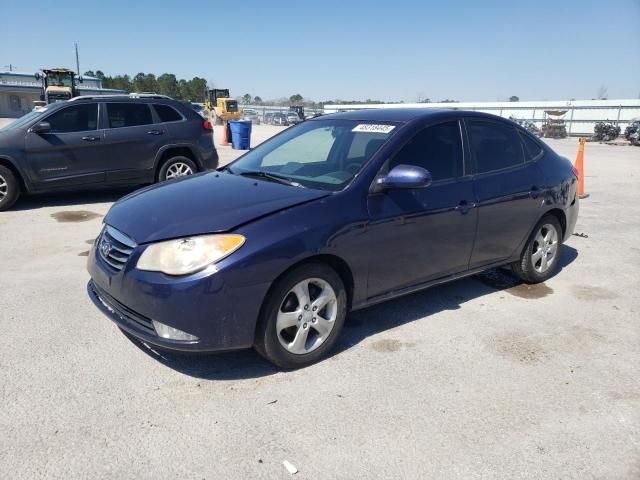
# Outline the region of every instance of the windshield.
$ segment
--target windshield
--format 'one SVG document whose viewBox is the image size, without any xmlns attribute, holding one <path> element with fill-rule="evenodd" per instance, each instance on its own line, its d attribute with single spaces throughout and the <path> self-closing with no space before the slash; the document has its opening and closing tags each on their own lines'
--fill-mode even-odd
<svg viewBox="0 0 640 480">
<path fill-rule="evenodd" d="M 47 83 L 49 86 L 68 87 L 73 87 L 73 82 L 71 74 L 63 72 L 49 72 L 47 75 Z"/>
<path fill-rule="evenodd" d="M 261 144 L 230 165 L 232 174 L 242 174 L 248 172 L 263 172 L 275 174 L 288 178 L 306 187 L 335 191 L 344 188 L 395 131 L 396 125 L 388 123 L 382 124 L 378 123 L 331 119 L 319 121 L 304 122 Z"/>
<path fill-rule="evenodd" d="M 32 111 L 17 119 L 13 122 L 0 129 L 0 131 L 6 131 L 15 129 L 19 128 L 27 124 L 34 119 L 39 116 L 47 110 L 46 108 L 39 108 Z"/>
</svg>

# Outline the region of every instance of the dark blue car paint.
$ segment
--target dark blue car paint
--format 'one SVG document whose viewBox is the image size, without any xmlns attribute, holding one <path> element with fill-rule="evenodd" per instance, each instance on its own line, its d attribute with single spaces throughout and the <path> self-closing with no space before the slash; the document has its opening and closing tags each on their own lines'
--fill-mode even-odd
<svg viewBox="0 0 640 480">
<path fill-rule="evenodd" d="M 97 306 L 124 329 L 149 342 L 169 348 L 204 351 L 251 347 L 261 306 L 274 280 L 294 266 L 308 259 L 320 259 L 336 267 L 348 287 L 351 307 L 355 310 L 380 301 L 517 260 L 536 222 L 548 211 L 557 214 L 564 228 L 564 240 L 571 234 L 577 217 L 576 182 L 570 163 L 543 144 L 544 155 L 534 162 L 496 173 L 475 175 L 464 134 L 465 176 L 455 181 L 435 182 L 428 188 L 369 192 L 380 168 L 418 129 L 445 120 L 479 117 L 506 123 L 502 118 L 472 112 L 430 111 L 395 109 L 382 112 L 365 111 L 336 114 L 336 118 L 397 122 L 397 131 L 343 191 L 331 192 L 298 188 L 221 173 L 209 173 L 136 192 L 114 205 L 104 222 L 132 236 L 139 244 L 122 272 L 115 272 L 91 251 L 87 264 L 93 282 L 123 304 L 143 315 L 200 337 L 194 345 L 166 341 L 128 323 L 92 297 Z M 135 265 L 148 242 L 191 235 L 232 230 L 247 237 L 245 245 L 225 259 L 203 271 L 183 277 L 171 277 L 161 273 L 136 270 Z"/>
</svg>

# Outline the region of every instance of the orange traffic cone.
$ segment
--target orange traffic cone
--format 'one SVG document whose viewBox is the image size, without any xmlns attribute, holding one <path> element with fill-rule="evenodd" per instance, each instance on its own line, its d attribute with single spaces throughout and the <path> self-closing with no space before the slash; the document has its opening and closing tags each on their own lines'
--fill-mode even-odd
<svg viewBox="0 0 640 480">
<path fill-rule="evenodd" d="M 579 146 L 577 155 L 575 163 L 575 168 L 578 174 L 578 191 L 577 193 L 579 198 L 586 198 L 587 196 L 584 191 L 584 152 L 585 138 L 581 137 L 579 140 Z"/>
<path fill-rule="evenodd" d="M 228 125 L 227 121 L 224 121 L 222 127 L 222 132 L 221 145 L 227 146 L 230 144 L 228 136 Z"/>
</svg>

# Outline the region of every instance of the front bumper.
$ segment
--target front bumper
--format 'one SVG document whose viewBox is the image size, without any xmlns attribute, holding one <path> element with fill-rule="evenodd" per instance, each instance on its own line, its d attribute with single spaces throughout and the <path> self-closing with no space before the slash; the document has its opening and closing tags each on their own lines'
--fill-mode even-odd
<svg viewBox="0 0 640 480">
<path fill-rule="evenodd" d="M 116 271 L 97 254 L 96 248 L 91 249 L 87 265 L 91 278 L 87 286 L 89 296 L 98 309 L 125 331 L 146 342 L 166 349 L 199 352 L 209 352 L 248 348 L 253 344 L 255 327 L 261 303 L 269 285 L 254 285 L 232 286 L 234 276 L 233 272 L 217 270 L 213 267 L 186 277 L 172 277 L 156 272 L 139 271 L 134 267 L 145 246 L 138 245 L 121 271 Z M 198 337 L 198 341 L 177 341 L 158 336 L 151 320 L 155 320 Z"/>
</svg>

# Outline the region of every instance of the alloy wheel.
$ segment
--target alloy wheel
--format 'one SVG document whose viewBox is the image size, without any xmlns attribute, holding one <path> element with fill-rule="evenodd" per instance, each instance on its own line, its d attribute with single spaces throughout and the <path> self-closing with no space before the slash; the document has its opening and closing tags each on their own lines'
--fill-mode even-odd
<svg viewBox="0 0 640 480">
<path fill-rule="evenodd" d="M 5 178 L 1 175 L 0 176 L 0 202 L 8 195 L 9 187 L 7 182 Z"/>
<path fill-rule="evenodd" d="M 338 311 L 337 296 L 334 290 L 328 282 L 319 278 L 310 278 L 297 283 L 285 296 L 277 314 L 276 327 L 278 339 L 283 347 L 292 354 L 308 354 L 322 345 L 330 335 L 334 327 Z"/>
<path fill-rule="evenodd" d="M 194 173 L 191 167 L 185 163 L 181 162 L 175 162 L 167 168 L 166 178 L 167 180 L 180 177 L 191 175 Z"/>
<path fill-rule="evenodd" d="M 534 268 L 538 273 L 545 273 L 553 264 L 555 262 L 558 250 L 558 233 L 554 225 L 550 224 L 543 224 L 540 228 L 534 239 L 531 257 Z"/>
</svg>

